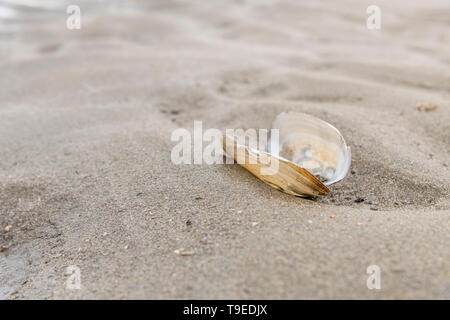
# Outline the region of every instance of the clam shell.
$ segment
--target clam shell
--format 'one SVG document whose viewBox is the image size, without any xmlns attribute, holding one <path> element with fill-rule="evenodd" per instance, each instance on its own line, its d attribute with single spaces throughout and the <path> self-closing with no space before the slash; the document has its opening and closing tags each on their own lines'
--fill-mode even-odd
<svg viewBox="0 0 450 320">
<path fill-rule="evenodd" d="M 222 145 L 225 152 L 233 157 L 238 163 L 257 177 L 272 187 L 289 194 L 302 197 L 311 197 L 328 194 L 330 192 L 327 186 L 344 178 L 350 168 L 351 156 L 350 149 L 346 144 L 344 139 L 336 128 L 324 121 L 306 114 L 295 112 L 279 114 L 273 122 L 272 128 L 279 129 L 279 143 L 270 140 L 267 147 L 268 152 L 253 149 L 245 145 L 239 144 L 237 138 L 227 135 L 222 136 Z M 277 170 L 273 170 L 274 166 Z"/>
<path fill-rule="evenodd" d="M 239 144 L 234 137 L 223 135 L 223 148 L 226 153 L 233 156 L 236 161 L 238 161 L 238 155 L 243 154 L 246 162 L 240 161 L 238 163 L 254 175 L 272 187 L 281 191 L 292 195 L 304 197 L 307 196 L 316 196 L 322 194 L 328 194 L 329 190 L 325 185 L 306 169 L 302 168 L 291 162 L 269 153 L 254 150 L 244 145 Z M 276 161 L 278 169 L 276 173 L 265 175 L 261 173 L 263 168 L 270 171 L 271 165 Z M 267 158 L 263 160 L 264 155 Z M 270 161 L 269 163 L 266 159 Z"/>
</svg>

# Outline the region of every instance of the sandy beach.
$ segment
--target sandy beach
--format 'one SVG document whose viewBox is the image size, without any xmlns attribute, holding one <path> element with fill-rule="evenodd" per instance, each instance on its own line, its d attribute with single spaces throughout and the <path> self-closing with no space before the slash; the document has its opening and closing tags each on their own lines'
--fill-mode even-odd
<svg viewBox="0 0 450 320">
<path fill-rule="evenodd" d="M 0 0 L 0 299 L 450 299 L 449 219 L 450 207 L 450 1 L 376 1 L 381 10 L 381 30 L 369 30 L 366 25 L 368 3 L 357 1 L 171 1 L 91 3 L 80 1 L 82 23 L 79 31 L 66 28 L 67 3 L 41 2 L 49 6 L 34 7 Z M 194 121 L 203 121 L 203 128 L 270 128 L 273 119 L 282 111 L 298 111 L 316 116 L 338 127 L 352 150 L 351 171 L 345 179 L 330 187 L 331 194 L 312 200 L 286 195 L 266 185 L 238 165 L 176 165 L 171 162 L 172 132 L 178 128 L 193 129 Z M 382 288 L 369 290 L 366 284 L 369 265 L 380 266 Z M 68 266 L 77 266 L 81 276 L 81 289 L 67 288 Z"/>
</svg>

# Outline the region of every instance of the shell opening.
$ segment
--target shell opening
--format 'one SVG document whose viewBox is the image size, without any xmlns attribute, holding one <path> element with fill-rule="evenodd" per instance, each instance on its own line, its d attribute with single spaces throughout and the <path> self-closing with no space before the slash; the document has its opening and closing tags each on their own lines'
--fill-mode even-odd
<svg viewBox="0 0 450 320">
<path fill-rule="evenodd" d="M 340 133 L 335 127 L 324 121 L 312 116 L 306 114 L 295 112 L 279 114 L 274 121 L 272 128 L 279 129 L 279 141 L 269 140 L 267 147 L 268 152 L 284 159 L 290 161 L 307 170 L 314 175 L 323 183 L 328 186 L 343 179 L 346 175 L 350 167 L 351 161 L 351 150 L 346 144 L 344 139 Z"/>
</svg>

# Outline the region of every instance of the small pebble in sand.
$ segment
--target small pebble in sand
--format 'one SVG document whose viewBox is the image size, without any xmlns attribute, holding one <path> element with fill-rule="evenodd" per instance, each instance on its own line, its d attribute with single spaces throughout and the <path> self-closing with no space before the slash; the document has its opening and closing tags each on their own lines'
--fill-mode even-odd
<svg viewBox="0 0 450 320">
<path fill-rule="evenodd" d="M 435 103 L 431 102 L 426 102 L 422 103 L 419 103 L 416 105 L 416 109 L 419 111 L 423 111 L 428 112 L 437 110 L 439 107 L 439 105 Z"/>
<path fill-rule="evenodd" d="M 314 222 L 312 220 L 308 220 L 308 223 L 311 224 Z"/>
<path fill-rule="evenodd" d="M 90 242 L 90 239 L 85 239 L 85 242 L 88 243 Z"/>
<path fill-rule="evenodd" d="M 335 217 L 334 213 L 333 215 L 332 213 L 330 216 L 331 219 L 334 219 Z"/>
<path fill-rule="evenodd" d="M 215 208 L 216 206 L 216 204 L 212 204 L 211 207 L 211 208 Z"/>
<path fill-rule="evenodd" d="M 0 245 L 0 252 L 2 252 L 7 248 L 2 245 Z"/>
<path fill-rule="evenodd" d="M 190 250 L 176 249 L 178 250 L 174 250 L 174 253 L 178 255 L 185 256 L 190 256 L 195 254 L 195 252 L 191 250 Z"/>
<path fill-rule="evenodd" d="M 238 210 L 237 213 L 240 214 L 244 211 L 241 210 Z"/>
<path fill-rule="evenodd" d="M 252 222 L 252 226 L 254 227 L 258 225 L 260 223 L 256 222 Z"/>
<path fill-rule="evenodd" d="M 5 233 L 7 233 L 12 229 L 12 225 L 9 225 L 4 228 Z"/>
<path fill-rule="evenodd" d="M 357 203 L 361 203 L 365 201 L 365 199 L 363 198 L 358 198 L 354 201 Z"/>
<path fill-rule="evenodd" d="M 104 232 L 103 235 L 105 237 L 109 234 L 106 232 Z"/>
<path fill-rule="evenodd" d="M 371 207 L 370 210 L 374 211 L 378 211 L 378 208 L 374 207 Z"/>
</svg>

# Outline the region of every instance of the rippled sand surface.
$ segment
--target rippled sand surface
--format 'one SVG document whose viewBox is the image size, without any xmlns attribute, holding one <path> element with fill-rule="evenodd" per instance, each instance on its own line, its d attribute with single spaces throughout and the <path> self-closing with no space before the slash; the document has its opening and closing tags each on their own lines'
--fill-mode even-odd
<svg viewBox="0 0 450 320">
<path fill-rule="evenodd" d="M 186 298 L 205 299 L 228 298 L 294 299 L 313 298 L 450 298 L 448 235 L 449 231 L 450 69 L 450 5 L 448 1 L 377 1 L 382 11 L 381 30 L 366 29 L 366 4 L 359 1 L 192 1 L 80 2 L 82 21 L 81 30 L 66 29 L 66 1 L 0 1 L 0 265 L 0 297 L 7 299 L 30 298 Z M 329 121 L 340 130 L 352 148 L 353 160 L 350 175 L 332 187 L 331 195 L 314 200 L 295 198 L 270 188 L 237 165 L 174 165 L 171 161 L 171 132 L 180 127 L 192 130 L 194 120 L 203 120 L 203 128 L 268 128 L 276 114 L 291 110 L 305 112 Z M 65 269 L 72 264 L 81 268 L 81 290 L 67 290 Z M 368 265 L 378 265 L 381 270 L 381 290 L 369 290 L 366 285 Z M 440 107 L 429 112 L 416 107 L 422 103 L 434 103 Z"/>
</svg>

